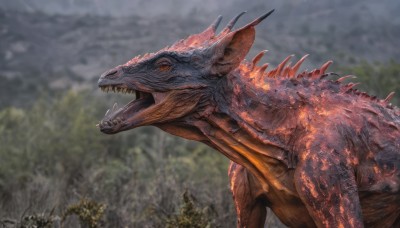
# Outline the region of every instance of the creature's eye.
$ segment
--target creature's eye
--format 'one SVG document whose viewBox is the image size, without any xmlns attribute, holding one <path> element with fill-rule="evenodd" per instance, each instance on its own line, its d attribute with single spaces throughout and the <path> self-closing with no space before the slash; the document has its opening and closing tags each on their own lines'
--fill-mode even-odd
<svg viewBox="0 0 400 228">
<path fill-rule="evenodd" d="M 170 59 L 166 58 L 161 58 L 157 60 L 155 64 L 156 64 L 156 66 L 159 70 L 163 72 L 170 71 L 172 68 L 172 63 Z"/>
</svg>

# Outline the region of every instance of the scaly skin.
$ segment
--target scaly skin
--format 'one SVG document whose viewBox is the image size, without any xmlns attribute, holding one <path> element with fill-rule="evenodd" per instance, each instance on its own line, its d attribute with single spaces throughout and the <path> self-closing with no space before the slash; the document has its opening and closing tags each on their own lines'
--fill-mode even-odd
<svg viewBox="0 0 400 228">
<path fill-rule="evenodd" d="M 353 89 L 354 83 L 343 84 L 344 77 L 335 81 L 325 79 L 330 60 L 319 68 L 310 72 L 296 73 L 306 56 L 292 66 L 287 58 L 275 69 L 265 72 L 268 65 L 257 66 L 264 52 L 260 53 L 250 62 L 243 60 L 254 42 L 256 25 L 272 13 L 272 11 L 239 29 L 232 31 L 232 27 L 241 14 L 232 20 L 220 34 L 214 34 L 221 17 L 202 33 L 193 35 L 153 54 L 137 57 L 104 73 L 99 80 L 99 85 L 102 89 L 120 92 L 136 92 L 136 99 L 120 109 L 115 108 L 98 124 L 103 133 L 112 134 L 146 125 L 152 125 L 177 136 L 202 142 L 216 149 L 233 161 L 229 171 L 238 217 L 238 227 L 262 227 L 266 216 L 266 207 L 270 207 L 282 222 L 291 227 L 400 227 L 400 110 L 388 104 L 392 94 L 382 101 Z"/>
</svg>

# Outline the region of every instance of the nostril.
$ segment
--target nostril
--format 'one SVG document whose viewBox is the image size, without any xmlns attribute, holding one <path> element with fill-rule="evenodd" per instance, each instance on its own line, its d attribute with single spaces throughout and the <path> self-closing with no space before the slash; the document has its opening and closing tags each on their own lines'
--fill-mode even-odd
<svg viewBox="0 0 400 228">
<path fill-rule="evenodd" d="M 110 71 L 105 75 L 107 76 L 111 76 L 117 73 L 117 70 L 114 69 Z"/>
<path fill-rule="evenodd" d="M 114 78 L 118 76 L 118 70 L 116 69 L 112 69 L 102 74 L 100 78 L 107 78 L 111 79 L 109 78 Z"/>
</svg>

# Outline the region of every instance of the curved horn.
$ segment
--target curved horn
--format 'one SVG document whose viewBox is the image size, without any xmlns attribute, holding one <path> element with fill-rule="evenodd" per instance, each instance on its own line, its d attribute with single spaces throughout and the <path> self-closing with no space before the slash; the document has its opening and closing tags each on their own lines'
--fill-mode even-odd
<svg viewBox="0 0 400 228">
<path fill-rule="evenodd" d="M 246 11 L 244 11 L 242 12 L 233 18 L 227 25 L 224 30 L 225 31 L 230 32 L 231 30 L 234 26 L 240 17 L 246 13 Z"/>
<path fill-rule="evenodd" d="M 215 21 L 211 24 L 209 28 L 211 28 L 214 33 L 215 33 L 223 17 L 220 15 L 219 15 Z"/>
<path fill-rule="evenodd" d="M 222 19 L 222 17 L 220 14 L 215 21 L 211 23 L 212 24 L 208 27 L 202 32 L 198 34 L 190 36 L 190 37 L 194 37 L 199 38 L 203 40 L 206 40 L 211 38 L 215 36 L 215 33 Z"/>
<path fill-rule="evenodd" d="M 274 9 L 256 19 L 242 28 L 240 29 L 242 29 L 255 26 L 257 25 L 266 18 L 272 14 L 272 13 L 276 10 Z"/>
</svg>

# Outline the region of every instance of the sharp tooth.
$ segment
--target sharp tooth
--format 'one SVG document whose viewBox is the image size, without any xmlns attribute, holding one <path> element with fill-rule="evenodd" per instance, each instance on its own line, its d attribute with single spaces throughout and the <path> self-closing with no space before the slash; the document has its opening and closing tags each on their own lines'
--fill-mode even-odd
<svg viewBox="0 0 400 228">
<path fill-rule="evenodd" d="M 113 112 L 118 108 L 118 104 L 116 103 L 115 103 L 112 108 L 112 112 Z"/>
<path fill-rule="evenodd" d="M 99 128 L 100 124 L 96 124 L 96 127 Z"/>
<path fill-rule="evenodd" d="M 105 114 L 105 116 L 107 116 L 110 110 L 111 109 L 108 109 Z"/>
</svg>

